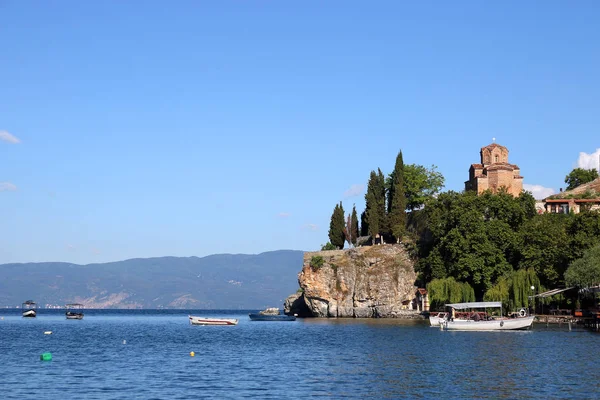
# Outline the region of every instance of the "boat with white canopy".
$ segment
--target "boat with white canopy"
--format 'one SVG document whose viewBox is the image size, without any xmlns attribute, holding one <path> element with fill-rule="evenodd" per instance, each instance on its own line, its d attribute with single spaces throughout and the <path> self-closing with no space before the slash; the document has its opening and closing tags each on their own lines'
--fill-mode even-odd
<svg viewBox="0 0 600 400">
<path fill-rule="evenodd" d="M 521 309 L 513 318 L 502 317 L 502 302 L 469 302 L 463 303 L 446 304 L 447 307 L 457 310 L 471 310 L 475 309 L 500 308 L 500 317 L 490 317 L 487 313 L 473 312 L 471 318 L 465 319 L 454 319 L 450 318 L 443 323 L 443 327 L 447 330 L 474 331 L 518 330 L 530 329 L 533 323 L 534 315 L 527 315 L 526 309 Z"/>
</svg>

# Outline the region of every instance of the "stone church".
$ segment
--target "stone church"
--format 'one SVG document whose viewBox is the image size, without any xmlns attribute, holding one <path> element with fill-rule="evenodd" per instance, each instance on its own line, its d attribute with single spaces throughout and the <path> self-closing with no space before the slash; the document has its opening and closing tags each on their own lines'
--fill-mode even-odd
<svg viewBox="0 0 600 400">
<path fill-rule="evenodd" d="M 508 149 L 496 143 L 491 144 L 481 148 L 480 155 L 480 164 L 472 164 L 469 170 L 469 180 L 465 182 L 465 190 L 474 190 L 479 194 L 489 189 L 494 193 L 497 193 L 501 187 L 505 187 L 508 193 L 517 196 L 523 191 L 523 178 L 520 174 L 520 168 L 516 165 L 508 163 Z"/>
</svg>

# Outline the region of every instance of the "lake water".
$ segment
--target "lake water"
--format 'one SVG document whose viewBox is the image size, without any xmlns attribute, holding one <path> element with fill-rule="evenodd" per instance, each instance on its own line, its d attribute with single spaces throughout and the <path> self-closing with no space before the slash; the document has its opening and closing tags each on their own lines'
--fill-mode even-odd
<svg viewBox="0 0 600 400">
<path fill-rule="evenodd" d="M 87 310 L 83 320 L 66 320 L 62 310 L 39 310 L 36 319 L 21 318 L 19 310 L 0 310 L 0 399 L 183 399 L 216 398 L 298 399 L 310 397 L 391 399 L 434 398 L 600 398 L 600 371 L 596 357 L 600 354 L 600 335 L 580 329 L 569 331 L 567 327 L 535 325 L 533 331 L 515 332 L 443 332 L 422 321 L 388 320 L 344 320 L 302 319 L 292 322 L 266 322 L 250 321 L 245 311 L 192 311 L 192 315 L 240 318 L 238 326 L 190 326 L 185 310 L 161 311 Z M 52 352 L 53 361 L 40 361 L 40 353 Z M 43 335 L 49 329 L 53 335 Z"/>
</svg>

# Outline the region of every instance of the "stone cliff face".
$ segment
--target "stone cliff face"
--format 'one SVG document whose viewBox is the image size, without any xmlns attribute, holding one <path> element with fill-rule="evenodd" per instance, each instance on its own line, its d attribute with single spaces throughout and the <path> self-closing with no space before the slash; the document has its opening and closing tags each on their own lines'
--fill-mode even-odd
<svg viewBox="0 0 600 400">
<path fill-rule="evenodd" d="M 298 277 L 301 293 L 289 296 L 285 303 L 285 314 L 297 314 L 301 316 L 328 317 L 357 317 L 362 318 L 403 316 L 411 313 L 406 311 L 407 306 L 414 298 L 416 290 L 414 283 L 417 276 L 414 270 L 414 266 L 403 246 L 395 244 L 363 247 L 346 250 L 308 252 L 304 254 L 303 268 Z"/>
</svg>

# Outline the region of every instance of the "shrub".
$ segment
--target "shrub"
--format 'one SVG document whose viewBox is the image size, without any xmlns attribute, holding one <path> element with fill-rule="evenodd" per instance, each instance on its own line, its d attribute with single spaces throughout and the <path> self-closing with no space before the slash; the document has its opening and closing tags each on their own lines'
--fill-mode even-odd
<svg viewBox="0 0 600 400">
<path fill-rule="evenodd" d="M 321 246 L 321 250 L 323 251 L 332 250 L 337 250 L 337 247 L 329 242 L 325 243 L 327 244 Z"/>
<path fill-rule="evenodd" d="M 320 269 L 323 265 L 324 264 L 324 260 L 322 256 L 313 256 L 310 261 L 310 265 L 313 270 L 316 271 Z"/>
</svg>

